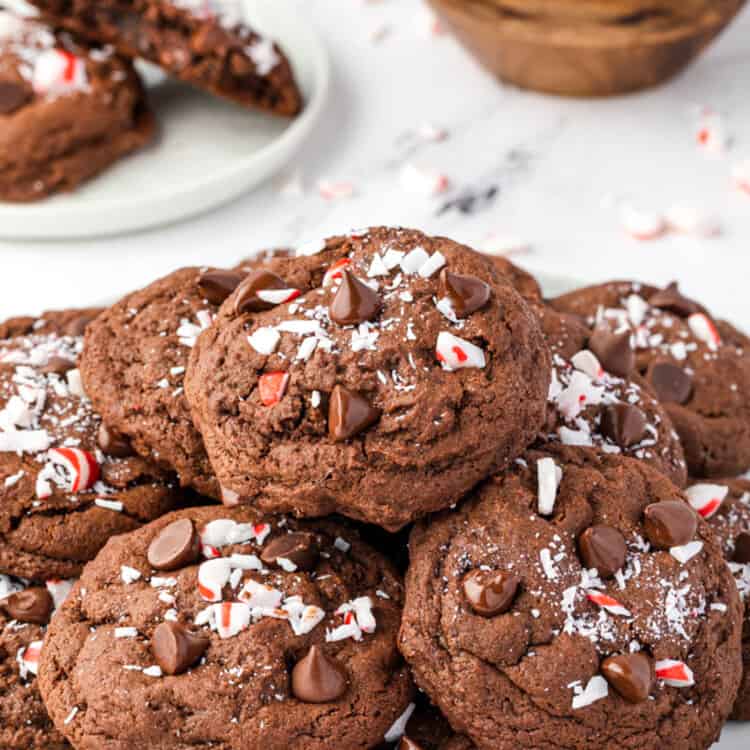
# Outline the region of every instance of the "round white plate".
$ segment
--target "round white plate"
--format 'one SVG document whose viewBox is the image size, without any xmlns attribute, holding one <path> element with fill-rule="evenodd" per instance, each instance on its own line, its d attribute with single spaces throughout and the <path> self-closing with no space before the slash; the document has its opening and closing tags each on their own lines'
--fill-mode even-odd
<svg viewBox="0 0 750 750">
<path fill-rule="evenodd" d="M 251 25 L 277 40 L 290 59 L 306 101 L 304 112 L 293 121 L 249 111 L 164 77 L 155 68 L 143 66 L 151 99 L 162 132 L 156 144 L 125 159 L 71 195 L 59 195 L 33 204 L 0 203 L 0 237 L 7 239 L 53 239 L 109 235 L 148 228 L 204 212 L 251 189 L 281 169 L 294 155 L 310 134 L 323 111 L 330 81 L 329 58 L 319 37 L 290 4 L 282 0 L 243 0 Z"/>
<path fill-rule="evenodd" d="M 720 741 L 713 746 L 712 750 L 747 750 L 750 746 L 750 723 L 730 722 L 724 727 Z M 554 297 L 585 285 L 584 283 L 571 278 L 548 274 L 535 274 L 541 284 L 546 297 Z"/>
</svg>

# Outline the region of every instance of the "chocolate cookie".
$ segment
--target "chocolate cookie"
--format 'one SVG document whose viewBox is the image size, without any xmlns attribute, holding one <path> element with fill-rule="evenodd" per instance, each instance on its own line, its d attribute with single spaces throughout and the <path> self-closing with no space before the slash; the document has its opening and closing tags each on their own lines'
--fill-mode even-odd
<svg viewBox="0 0 750 750">
<path fill-rule="evenodd" d="M 506 277 L 521 296 L 530 301 L 541 302 L 543 296 L 541 288 L 537 280 L 529 273 L 505 258 L 500 256 L 483 256 L 488 258 L 499 272 Z"/>
<path fill-rule="evenodd" d="M 155 134 L 155 122 L 146 105 L 142 86 L 131 64 L 115 56 L 110 49 L 88 47 L 71 39 L 67 34 L 54 33 L 35 21 L 21 19 L 0 9 L 0 199 L 11 201 L 34 201 L 59 191 L 70 191 L 126 155 L 150 142 Z"/>
<path fill-rule="evenodd" d="M 663 290 L 633 282 L 613 282 L 579 290 L 552 300 L 551 304 L 555 309 L 584 316 L 593 330 L 589 346 L 607 369 L 621 376 L 637 371 L 645 377 L 670 416 L 682 442 L 690 474 L 697 477 L 732 476 L 744 472 L 750 465 L 750 352 L 748 339 L 730 325 L 713 319 L 701 305 L 683 296 L 674 284 Z"/>
<path fill-rule="evenodd" d="M 520 454 L 541 426 L 549 380 L 549 356 L 537 322 L 527 305 L 490 263 L 473 251 L 444 238 L 431 238 L 412 230 L 379 228 L 305 247 L 299 259 L 281 260 L 249 277 L 223 305 L 212 327 L 202 334 L 192 352 L 185 383 L 192 412 L 228 502 L 248 502 L 264 510 L 312 516 L 336 512 L 395 531 L 417 517 L 452 504 L 479 481 Z"/>
<path fill-rule="evenodd" d="M 738 478 L 694 483 L 687 491 L 689 500 L 698 513 L 707 519 L 717 534 L 722 545 L 730 568 L 735 577 L 740 596 L 744 603 L 744 618 L 742 651 L 744 668 L 743 678 L 731 718 L 743 721 L 750 721 L 750 479 Z"/>
<path fill-rule="evenodd" d="M 87 309 L 75 309 L 45 312 L 38 316 L 19 316 L 0 322 L 0 340 L 33 334 L 56 334 L 62 336 L 82 336 L 87 326 L 102 310 L 101 308 L 91 308 Z"/>
<path fill-rule="evenodd" d="M 73 581 L 51 581 L 46 585 L 31 586 L 18 579 L 0 575 L 0 746 L 5 750 L 69 750 L 70 746 L 54 727 L 43 704 L 36 682 L 39 658 L 46 628 L 54 609 L 62 604 L 72 585 Z"/>
<path fill-rule="evenodd" d="M 386 740 L 377 746 L 376 750 L 475 750 L 475 746 L 467 737 L 455 734 L 441 713 L 420 694 L 414 703 L 410 704 L 406 711 L 386 734 Z"/>
<path fill-rule="evenodd" d="M 732 706 L 741 675 L 741 605 L 718 540 L 669 480 L 642 462 L 619 456 L 531 451 L 510 470 L 485 483 L 457 510 L 416 525 L 410 544 L 412 555 L 400 643 L 417 681 L 442 710 L 454 728 L 467 734 L 480 749 L 625 747 L 703 750 L 716 740 Z"/>
<path fill-rule="evenodd" d="M 40 671 L 41 691 L 54 723 L 76 748 L 123 750 L 138 747 L 178 748 L 211 746 L 234 750 L 283 750 L 299 746 L 315 750 L 333 746 L 367 748 L 377 744 L 405 709 L 413 694 L 409 673 L 398 653 L 396 643 L 401 611 L 402 585 L 388 562 L 356 537 L 349 527 L 332 521 L 304 522 L 258 514 L 254 509 L 213 506 L 173 513 L 135 532 L 111 540 L 82 577 L 48 630 Z"/>
<path fill-rule="evenodd" d="M 98 42 L 112 45 L 127 58 L 143 58 L 162 67 L 169 74 L 211 93 L 245 106 L 287 116 L 298 114 L 302 105 L 302 98 L 287 58 L 275 43 L 249 27 L 245 22 L 243 2 L 236 0 L 31 0 L 51 23 Z"/>
<path fill-rule="evenodd" d="M 179 498 L 167 477 L 152 464 L 134 455 L 126 438 L 103 427 L 84 392 L 76 362 L 83 345 L 83 337 L 36 332 L 0 341 L 0 571 L 32 579 L 66 578 L 78 575 L 84 563 L 93 558 L 109 536 L 132 530 L 172 509 Z M 77 317 L 74 312 L 58 314 L 62 329 Z M 39 331 L 56 328 L 52 313 L 39 325 Z"/>
</svg>

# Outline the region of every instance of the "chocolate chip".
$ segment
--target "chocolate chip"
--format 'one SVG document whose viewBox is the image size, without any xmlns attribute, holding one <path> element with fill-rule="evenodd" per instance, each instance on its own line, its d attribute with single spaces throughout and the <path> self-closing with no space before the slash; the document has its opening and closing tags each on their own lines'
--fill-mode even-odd
<svg viewBox="0 0 750 750">
<path fill-rule="evenodd" d="M 744 531 L 738 534 L 735 541 L 735 549 L 733 558 L 734 562 L 742 564 L 750 564 L 750 532 Z"/>
<path fill-rule="evenodd" d="M 649 304 L 654 307 L 668 311 L 685 318 L 690 315 L 701 311 L 702 307 L 692 300 L 682 295 L 679 290 L 677 282 L 671 282 L 665 289 L 655 292 L 648 300 Z"/>
<path fill-rule="evenodd" d="M 626 403 L 617 403 L 606 406 L 601 417 L 601 430 L 603 435 L 613 441 L 622 449 L 626 449 L 641 442 L 646 435 L 647 420 L 645 414 L 634 405 Z"/>
<path fill-rule="evenodd" d="M 0 115 L 7 115 L 16 111 L 29 102 L 32 97 L 32 92 L 26 87 L 17 82 L 0 82 Z"/>
<path fill-rule="evenodd" d="M 174 675 L 183 673 L 200 660 L 210 644 L 210 639 L 202 635 L 192 633 L 179 623 L 173 622 L 162 622 L 154 631 L 151 641 L 151 648 L 154 658 L 165 674 Z"/>
<path fill-rule="evenodd" d="M 376 316 L 382 304 L 377 293 L 366 284 L 347 271 L 341 271 L 341 284 L 330 305 L 329 312 L 331 319 L 339 325 L 354 325 L 371 320 Z"/>
<path fill-rule="evenodd" d="M 163 529 L 151 543 L 148 550 L 148 560 L 151 566 L 158 570 L 174 570 L 191 564 L 199 558 L 201 545 L 200 538 L 194 527 L 192 520 L 188 519 L 181 519 L 171 523 Z"/>
<path fill-rule="evenodd" d="M 329 657 L 317 646 L 312 646 L 307 655 L 296 664 L 292 672 L 292 691 L 296 698 L 306 703 L 324 703 L 336 701 L 343 696 L 347 688 L 347 678 L 343 667 Z"/>
<path fill-rule="evenodd" d="M 578 542 L 580 556 L 587 569 L 595 568 L 601 577 L 608 578 L 614 576 L 616 572 L 622 568 L 626 560 L 627 548 L 623 535 L 615 528 L 604 525 L 596 525 L 588 527 L 580 536 Z"/>
<path fill-rule="evenodd" d="M 46 363 L 41 369 L 41 371 L 46 374 L 56 374 L 61 376 L 76 368 L 76 363 L 72 360 L 56 356 L 51 356 Z"/>
<path fill-rule="evenodd" d="M 246 276 L 246 274 L 229 270 L 214 270 L 204 272 L 198 280 L 197 284 L 200 292 L 205 298 L 209 302 L 215 305 L 221 305 L 227 298 L 236 289 Z"/>
<path fill-rule="evenodd" d="M 510 609 L 519 589 L 520 581 L 518 577 L 502 571 L 487 571 L 476 569 L 467 574 L 464 578 L 462 585 L 464 593 L 473 611 L 477 614 L 484 617 L 493 617 L 506 612 Z"/>
<path fill-rule="evenodd" d="M 289 560 L 297 569 L 308 571 L 313 569 L 317 563 L 319 556 L 319 549 L 314 536 L 308 533 L 290 533 L 273 539 L 267 543 L 261 554 L 262 561 L 269 565 L 276 565 L 283 567 L 279 560 Z"/>
<path fill-rule="evenodd" d="M 362 395 L 339 385 L 334 388 L 330 398 L 328 424 L 330 437 L 337 442 L 347 440 L 365 430 L 380 419 L 382 411 L 372 406 Z"/>
<path fill-rule="evenodd" d="M 285 289 L 289 288 L 285 281 L 277 275 L 269 271 L 261 269 L 252 272 L 246 276 L 245 280 L 239 285 L 234 306 L 236 314 L 261 311 L 271 309 L 277 304 L 258 297 L 258 292 Z"/>
<path fill-rule="evenodd" d="M 42 625 L 48 624 L 54 605 L 53 599 L 45 587 L 33 587 L 12 594 L 0 602 L 0 607 L 12 618 L 21 622 Z"/>
<path fill-rule="evenodd" d="M 650 365 L 646 377 L 653 388 L 659 401 L 663 403 L 669 403 L 684 404 L 688 402 L 692 394 L 692 377 L 680 367 L 668 361 L 657 361 Z"/>
<path fill-rule="evenodd" d="M 598 326 L 592 333 L 589 339 L 589 348 L 596 356 L 604 369 L 613 375 L 624 378 L 628 378 L 635 367 L 635 355 L 631 343 L 631 334 L 629 330 L 614 334 L 607 326 Z"/>
<path fill-rule="evenodd" d="M 423 750 L 422 746 L 415 742 L 405 735 L 401 739 L 398 746 L 398 750 Z"/>
<path fill-rule="evenodd" d="M 100 448 L 105 454 L 115 457 L 122 458 L 131 457 L 134 453 L 130 441 L 126 436 L 107 427 L 102 423 L 98 431 L 97 441 Z"/>
<path fill-rule="evenodd" d="M 644 520 L 646 536 L 653 546 L 659 549 L 668 549 L 672 547 L 685 545 L 694 538 L 697 528 L 697 515 L 688 504 L 679 500 L 657 502 L 647 506 L 644 512 Z"/>
<path fill-rule="evenodd" d="M 491 290 L 489 285 L 475 276 L 466 276 L 453 273 L 444 268 L 440 276 L 440 291 L 441 297 L 448 298 L 457 317 L 464 318 L 483 307 L 490 300 Z"/>
<path fill-rule="evenodd" d="M 654 684 L 655 678 L 654 664 L 651 658 L 642 653 L 632 653 L 613 656 L 604 660 L 601 665 L 602 674 L 615 691 L 628 702 L 633 704 L 640 703 L 648 699 Z"/>
</svg>

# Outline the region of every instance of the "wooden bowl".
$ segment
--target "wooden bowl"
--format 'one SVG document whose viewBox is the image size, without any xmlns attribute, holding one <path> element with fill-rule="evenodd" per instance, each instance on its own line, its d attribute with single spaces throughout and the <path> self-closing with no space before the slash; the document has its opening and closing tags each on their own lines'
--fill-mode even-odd
<svg viewBox="0 0 750 750">
<path fill-rule="evenodd" d="M 446 24 L 486 68 L 504 80 L 524 88 L 568 96 L 604 96 L 631 92 L 661 83 L 684 69 L 730 22 L 746 3 L 742 0 L 429 0 L 433 7 Z"/>
</svg>

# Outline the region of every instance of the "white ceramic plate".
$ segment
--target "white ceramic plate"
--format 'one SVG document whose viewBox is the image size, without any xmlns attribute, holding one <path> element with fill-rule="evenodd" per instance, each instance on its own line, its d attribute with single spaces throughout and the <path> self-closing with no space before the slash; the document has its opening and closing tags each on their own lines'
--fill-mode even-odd
<svg viewBox="0 0 750 750">
<path fill-rule="evenodd" d="M 0 203 L 0 237 L 7 239 L 53 239 L 97 236 L 138 230 L 182 219 L 208 210 L 260 184 L 292 159 L 321 116 L 327 95 L 330 77 L 328 56 L 319 37 L 286 0 L 242 0 L 253 26 L 276 39 L 289 57 L 306 100 L 305 111 L 293 121 L 248 111 L 166 78 L 152 67 L 144 68 L 152 103 L 162 130 L 157 144 L 124 160 L 72 195 L 63 195 L 32 204 Z"/>
<path fill-rule="evenodd" d="M 748 750 L 750 746 L 750 723 L 741 723 L 733 722 L 726 725 L 723 731 L 721 740 L 713 746 L 713 750 Z M 554 275 L 536 274 L 536 278 L 540 280 L 546 298 L 559 295 L 585 285 L 570 278 Z"/>
</svg>

